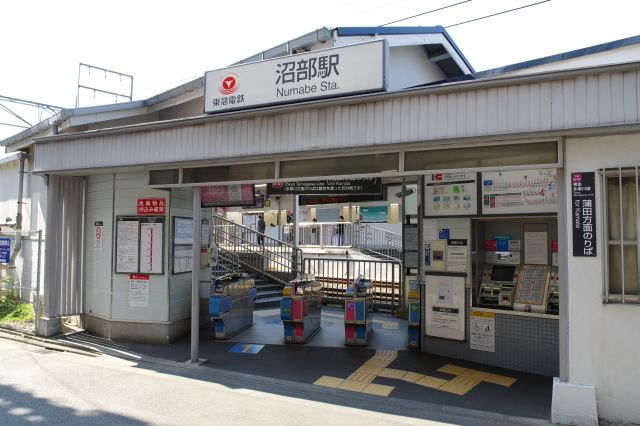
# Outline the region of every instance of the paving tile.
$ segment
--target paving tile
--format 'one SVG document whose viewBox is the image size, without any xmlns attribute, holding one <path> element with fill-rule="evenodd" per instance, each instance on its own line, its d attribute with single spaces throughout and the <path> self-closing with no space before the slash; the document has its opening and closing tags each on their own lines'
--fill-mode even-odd
<svg viewBox="0 0 640 426">
<path fill-rule="evenodd" d="M 512 385 L 517 381 L 517 379 L 505 376 L 493 374 L 490 374 L 489 376 L 483 379 L 483 381 L 494 384 L 506 387 L 510 387 Z"/>
<path fill-rule="evenodd" d="M 467 393 L 476 386 L 482 382 L 480 380 L 469 377 L 462 376 L 458 376 L 443 385 L 439 388 L 440 390 L 455 394 L 461 396 Z"/>
<path fill-rule="evenodd" d="M 336 388 L 347 390 L 358 392 L 362 392 L 367 386 L 369 384 L 365 382 L 361 382 L 353 380 L 349 380 L 347 379 L 341 384 Z"/>
<path fill-rule="evenodd" d="M 341 385 L 344 381 L 344 379 L 335 377 L 327 376 L 323 376 L 314 382 L 315 386 L 316 385 L 328 387 L 332 388 L 336 388 Z"/>
<path fill-rule="evenodd" d="M 382 367 L 378 367 L 363 365 L 356 370 L 357 373 L 364 373 L 374 375 L 378 375 L 383 369 Z"/>
<path fill-rule="evenodd" d="M 447 380 L 429 376 L 425 376 L 418 381 L 414 382 L 419 385 L 435 389 L 438 389 L 448 382 Z"/>
<path fill-rule="evenodd" d="M 425 377 L 424 375 L 408 371 L 403 377 L 402 380 L 409 382 L 414 383 Z"/>
<path fill-rule="evenodd" d="M 351 374 L 348 378 L 348 380 L 352 380 L 362 382 L 368 383 L 372 382 L 375 378 L 376 377 L 375 375 L 358 372 L 356 372 Z"/>
<path fill-rule="evenodd" d="M 408 372 L 405 370 L 400 370 L 389 368 L 384 368 L 378 375 L 378 376 L 388 378 L 401 380 L 405 375 Z"/>
<path fill-rule="evenodd" d="M 491 375 L 491 373 L 478 370 L 470 369 L 466 369 L 461 375 L 468 377 L 474 378 L 479 380 L 483 380 Z"/>
<path fill-rule="evenodd" d="M 365 387 L 362 392 L 363 393 L 371 394 L 381 396 L 388 396 L 394 389 L 394 387 L 385 385 L 371 383 Z"/>
<path fill-rule="evenodd" d="M 460 375 L 464 373 L 467 369 L 462 367 L 451 364 L 447 364 L 437 370 L 438 371 L 444 373 L 455 375 Z"/>
</svg>

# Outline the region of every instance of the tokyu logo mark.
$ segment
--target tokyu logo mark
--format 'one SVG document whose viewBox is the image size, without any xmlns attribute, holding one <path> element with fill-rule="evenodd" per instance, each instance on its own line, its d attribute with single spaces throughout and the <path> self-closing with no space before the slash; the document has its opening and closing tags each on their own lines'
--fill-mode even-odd
<svg viewBox="0 0 640 426">
<path fill-rule="evenodd" d="M 239 86 L 238 81 L 238 76 L 232 73 L 226 75 L 221 79 L 220 84 L 218 90 L 223 94 L 229 95 L 233 93 L 237 90 Z"/>
</svg>

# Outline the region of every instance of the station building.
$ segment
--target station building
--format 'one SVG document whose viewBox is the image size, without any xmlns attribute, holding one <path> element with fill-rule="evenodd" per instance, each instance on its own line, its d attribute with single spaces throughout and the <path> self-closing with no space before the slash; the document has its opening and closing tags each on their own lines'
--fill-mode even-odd
<svg viewBox="0 0 640 426">
<path fill-rule="evenodd" d="M 209 270 L 205 267 L 190 274 L 176 273 L 176 218 L 213 219 L 212 210 L 200 210 L 203 187 L 249 184 L 259 186 L 337 179 L 379 179 L 387 184 L 387 207 L 398 205 L 396 223 L 403 236 L 403 303 L 416 296 L 421 314 L 416 340 L 421 351 L 554 377 L 552 420 L 596 424 L 598 418 L 631 422 L 640 420 L 635 370 L 640 337 L 636 324 L 640 315 L 638 210 L 640 141 L 640 36 L 477 73 L 442 27 L 320 29 L 149 99 L 122 104 L 64 110 L 44 122 L 1 142 L 8 150 L 26 156 L 30 215 L 23 223 L 31 229 L 45 229 L 41 334 L 55 333 L 59 316 L 80 315 L 85 328 L 107 338 L 169 342 L 190 331 L 192 282 L 200 283 L 200 300 L 206 302 Z M 155 264 L 138 252 L 128 253 L 127 237 L 142 232 L 143 227 L 162 231 L 154 247 Z M 131 279 L 133 273 L 147 275 L 148 294 L 142 306 L 131 301 Z M 299 219 L 298 193 L 280 199 L 271 221 L 281 225 L 283 204 Z M 361 216 L 343 203 L 334 206 L 353 223 Z M 199 235 L 192 245 L 206 247 Z M 307 208 L 306 221 L 318 214 Z"/>
</svg>

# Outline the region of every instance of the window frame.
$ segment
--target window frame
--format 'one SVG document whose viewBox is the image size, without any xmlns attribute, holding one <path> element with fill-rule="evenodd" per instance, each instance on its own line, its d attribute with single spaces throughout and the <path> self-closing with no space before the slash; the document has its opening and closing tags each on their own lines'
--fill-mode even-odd
<svg viewBox="0 0 640 426">
<path fill-rule="evenodd" d="M 602 224 L 603 234 L 603 239 L 605 247 L 603 258 L 603 302 L 608 303 L 629 303 L 640 304 L 640 294 L 625 294 L 624 251 L 624 246 L 635 246 L 636 250 L 637 286 L 640 290 L 640 170 L 640 166 L 633 167 L 623 167 L 603 169 L 599 169 L 600 181 L 600 189 L 602 196 L 601 210 L 603 214 Z M 622 180 L 625 176 L 635 178 L 636 216 L 636 240 L 624 240 L 624 226 Z M 618 179 L 620 222 L 620 238 L 616 240 L 610 240 L 609 233 L 609 202 L 608 183 L 610 179 Z M 620 246 L 621 274 L 620 293 L 611 293 L 611 287 L 609 269 L 609 250 L 612 245 Z"/>
</svg>

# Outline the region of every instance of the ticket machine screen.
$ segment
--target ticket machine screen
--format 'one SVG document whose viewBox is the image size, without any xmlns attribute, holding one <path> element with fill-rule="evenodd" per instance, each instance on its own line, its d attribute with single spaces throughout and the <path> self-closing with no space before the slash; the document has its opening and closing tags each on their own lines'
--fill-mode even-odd
<svg viewBox="0 0 640 426">
<path fill-rule="evenodd" d="M 505 282 L 511 282 L 514 280 L 515 270 L 515 266 L 511 265 L 502 265 L 494 264 L 492 269 L 491 278 L 492 281 Z"/>
</svg>

